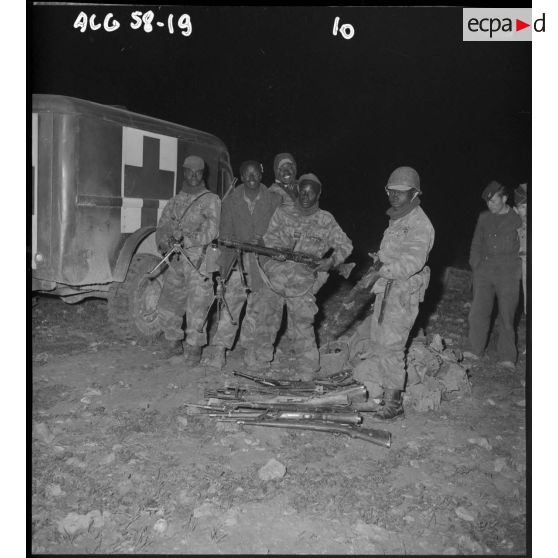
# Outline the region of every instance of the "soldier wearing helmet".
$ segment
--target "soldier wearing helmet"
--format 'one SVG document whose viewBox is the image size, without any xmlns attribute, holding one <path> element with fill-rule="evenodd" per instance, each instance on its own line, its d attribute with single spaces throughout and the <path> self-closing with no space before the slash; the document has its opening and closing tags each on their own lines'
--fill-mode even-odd
<svg viewBox="0 0 558 558">
<path fill-rule="evenodd" d="M 429 283 L 430 271 L 426 263 L 434 241 L 434 228 L 420 205 L 421 189 L 419 175 L 413 168 L 404 166 L 394 170 L 389 177 L 385 190 L 391 207 L 386 212 L 390 219 L 382 239 L 378 256 L 381 266 L 379 272 L 380 277 L 373 285 L 372 292 L 376 294 L 373 313 L 364 327 L 368 328 L 365 341 L 360 352 L 367 356 L 356 365 L 353 375 L 366 385 L 370 398 L 382 397 L 384 405 L 374 416 L 380 420 L 392 420 L 404 415 L 401 395 L 405 385 L 405 348 L 409 334 L 417 316 L 419 307 Z"/>
<path fill-rule="evenodd" d="M 208 244 L 218 236 L 221 203 L 219 197 L 207 189 L 204 181 L 205 161 L 200 157 L 192 155 L 185 158 L 183 165 L 184 178 L 181 191 L 167 203 L 160 217 L 156 233 L 156 240 L 159 251 L 165 255 L 175 242 L 180 242 L 188 258 L 172 256 L 158 304 L 158 312 L 166 343 L 166 356 L 184 353 L 186 364 L 194 366 L 199 364 L 202 346 L 207 342 L 206 329 L 201 327 L 204 322 L 205 312 L 213 294 L 213 286 L 205 265 L 205 252 Z M 183 344 L 184 334 L 182 323 L 186 313 L 186 338 Z"/>
</svg>

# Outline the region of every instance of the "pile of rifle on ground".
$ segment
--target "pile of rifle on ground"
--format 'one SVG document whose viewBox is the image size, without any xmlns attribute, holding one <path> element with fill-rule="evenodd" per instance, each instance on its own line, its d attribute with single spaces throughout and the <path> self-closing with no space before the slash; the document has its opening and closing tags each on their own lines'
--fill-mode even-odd
<svg viewBox="0 0 558 558">
<path fill-rule="evenodd" d="M 364 385 L 356 381 L 347 369 L 327 377 L 309 382 L 293 380 L 278 380 L 250 375 L 235 371 L 234 375 L 252 381 L 250 385 L 229 385 L 213 390 L 206 390 L 204 394 L 205 404 L 198 405 L 188 404 L 190 415 L 203 413 L 220 422 L 233 422 L 237 424 L 292 429 L 311 430 L 341 434 L 360 439 L 388 448 L 391 446 L 391 434 L 387 431 L 362 427 L 363 417 L 363 409 L 359 410 L 359 405 L 363 405 L 367 398 L 367 391 Z"/>
</svg>

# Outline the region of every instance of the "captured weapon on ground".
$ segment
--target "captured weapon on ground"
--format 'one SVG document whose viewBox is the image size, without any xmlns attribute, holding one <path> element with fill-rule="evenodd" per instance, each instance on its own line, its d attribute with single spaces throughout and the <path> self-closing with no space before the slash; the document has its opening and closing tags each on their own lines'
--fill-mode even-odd
<svg viewBox="0 0 558 558">
<path fill-rule="evenodd" d="M 234 370 L 233 375 L 251 380 L 259 384 L 277 389 L 285 389 L 289 390 L 298 389 L 309 389 L 320 392 L 330 389 L 336 389 L 343 386 L 354 385 L 358 383 L 352 376 L 350 370 L 343 370 L 322 379 L 317 378 L 312 381 L 290 380 L 281 380 L 259 376 L 255 376 Z"/>
<path fill-rule="evenodd" d="M 267 247 L 263 245 L 237 241 L 229 239 L 219 239 L 215 242 L 219 245 L 239 251 L 252 253 L 269 257 L 278 261 L 291 261 L 304 264 L 313 269 L 319 266 L 322 259 L 316 256 L 290 250 Z M 347 279 L 356 263 L 343 263 L 331 269 Z"/>
<path fill-rule="evenodd" d="M 370 402 L 366 403 L 367 393 L 365 386 L 350 377 L 350 371 L 342 371 L 316 382 L 303 382 L 295 380 L 274 380 L 237 372 L 234 375 L 254 381 L 258 386 L 227 386 L 204 392 L 207 404 L 187 404 L 191 414 L 199 414 L 225 422 L 233 422 L 244 425 L 264 426 L 322 431 L 334 433 L 340 433 L 385 447 L 391 447 L 391 434 L 386 431 L 359 427 L 363 420 L 360 410 L 364 412 L 375 412 Z"/>
<path fill-rule="evenodd" d="M 356 439 L 360 439 L 387 448 L 391 448 L 391 433 L 384 430 L 364 428 L 358 426 L 354 426 L 312 421 L 297 422 L 285 420 L 264 420 L 220 419 L 225 422 L 234 422 L 245 425 L 308 430 L 319 431 L 333 433 L 344 434 Z"/>
<path fill-rule="evenodd" d="M 288 410 L 274 408 L 254 409 L 248 409 L 239 408 L 231 411 L 219 409 L 214 410 L 207 415 L 213 418 L 246 420 L 250 419 L 271 420 L 285 420 L 304 421 L 309 420 L 330 422 L 344 424 L 362 424 L 363 417 L 355 411 L 338 411 L 333 410 L 330 412 L 325 411 L 307 410 Z"/>
<path fill-rule="evenodd" d="M 212 399 L 219 401 L 222 400 L 235 400 L 249 402 L 262 402 L 268 404 L 283 404 L 300 403 L 312 407 L 349 406 L 352 402 L 365 401 L 367 392 L 365 387 L 361 385 L 357 388 L 352 388 L 350 391 L 346 390 L 336 390 L 323 394 L 297 394 L 281 393 L 277 395 L 261 394 L 254 394 L 250 392 L 241 393 L 236 397 L 228 397 L 223 398 L 219 396 Z"/>
</svg>

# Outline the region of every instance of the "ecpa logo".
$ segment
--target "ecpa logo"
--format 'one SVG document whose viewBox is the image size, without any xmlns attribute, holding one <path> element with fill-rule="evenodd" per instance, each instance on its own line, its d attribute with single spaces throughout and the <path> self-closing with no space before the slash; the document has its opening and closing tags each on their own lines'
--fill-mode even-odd
<svg viewBox="0 0 558 558">
<path fill-rule="evenodd" d="M 463 41 L 532 41 L 532 31 L 539 32 L 545 32 L 545 14 L 533 21 L 531 8 L 517 9 L 483 8 L 463 8 Z"/>
</svg>

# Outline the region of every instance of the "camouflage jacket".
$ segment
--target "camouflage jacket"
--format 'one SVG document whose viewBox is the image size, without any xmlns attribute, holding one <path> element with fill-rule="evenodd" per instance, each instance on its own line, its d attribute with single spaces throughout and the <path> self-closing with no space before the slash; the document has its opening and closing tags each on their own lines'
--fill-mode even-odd
<svg viewBox="0 0 558 558">
<path fill-rule="evenodd" d="M 434 241 L 434 228 L 422 208 L 418 206 L 407 214 L 397 219 L 390 220 L 388 227 L 384 232 L 378 255 L 380 259 L 384 264 L 380 271 L 381 278 L 375 284 L 373 292 L 383 292 L 388 279 L 396 281 L 402 287 L 407 286 L 412 289 L 422 289 L 422 295 L 428 286 L 429 278 L 429 268 L 425 265 Z"/>
<path fill-rule="evenodd" d="M 184 236 L 185 251 L 189 257 L 197 258 L 202 254 L 203 248 L 218 236 L 219 228 L 221 202 L 217 195 L 207 190 L 206 192 L 192 194 L 181 191 L 166 204 L 159 220 L 156 233 L 156 241 L 158 245 L 172 235 L 174 230 L 180 231 Z"/>
<path fill-rule="evenodd" d="M 263 238 L 265 246 L 299 252 L 321 258 L 333 247 L 332 266 L 340 264 L 351 254 L 353 247 L 352 242 L 339 226 L 331 213 L 320 209 L 311 215 L 307 216 L 302 215 L 296 206 L 282 205 L 276 211 L 271 219 L 268 230 Z M 312 289 L 315 293 L 328 277 L 327 273 L 319 272 L 317 278 L 310 266 L 290 261 L 280 262 L 272 260 L 266 263 L 265 270 L 270 276 L 277 275 L 290 278 L 290 286 L 297 292 L 301 291 L 295 284 L 301 287 L 313 285 Z"/>
</svg>

